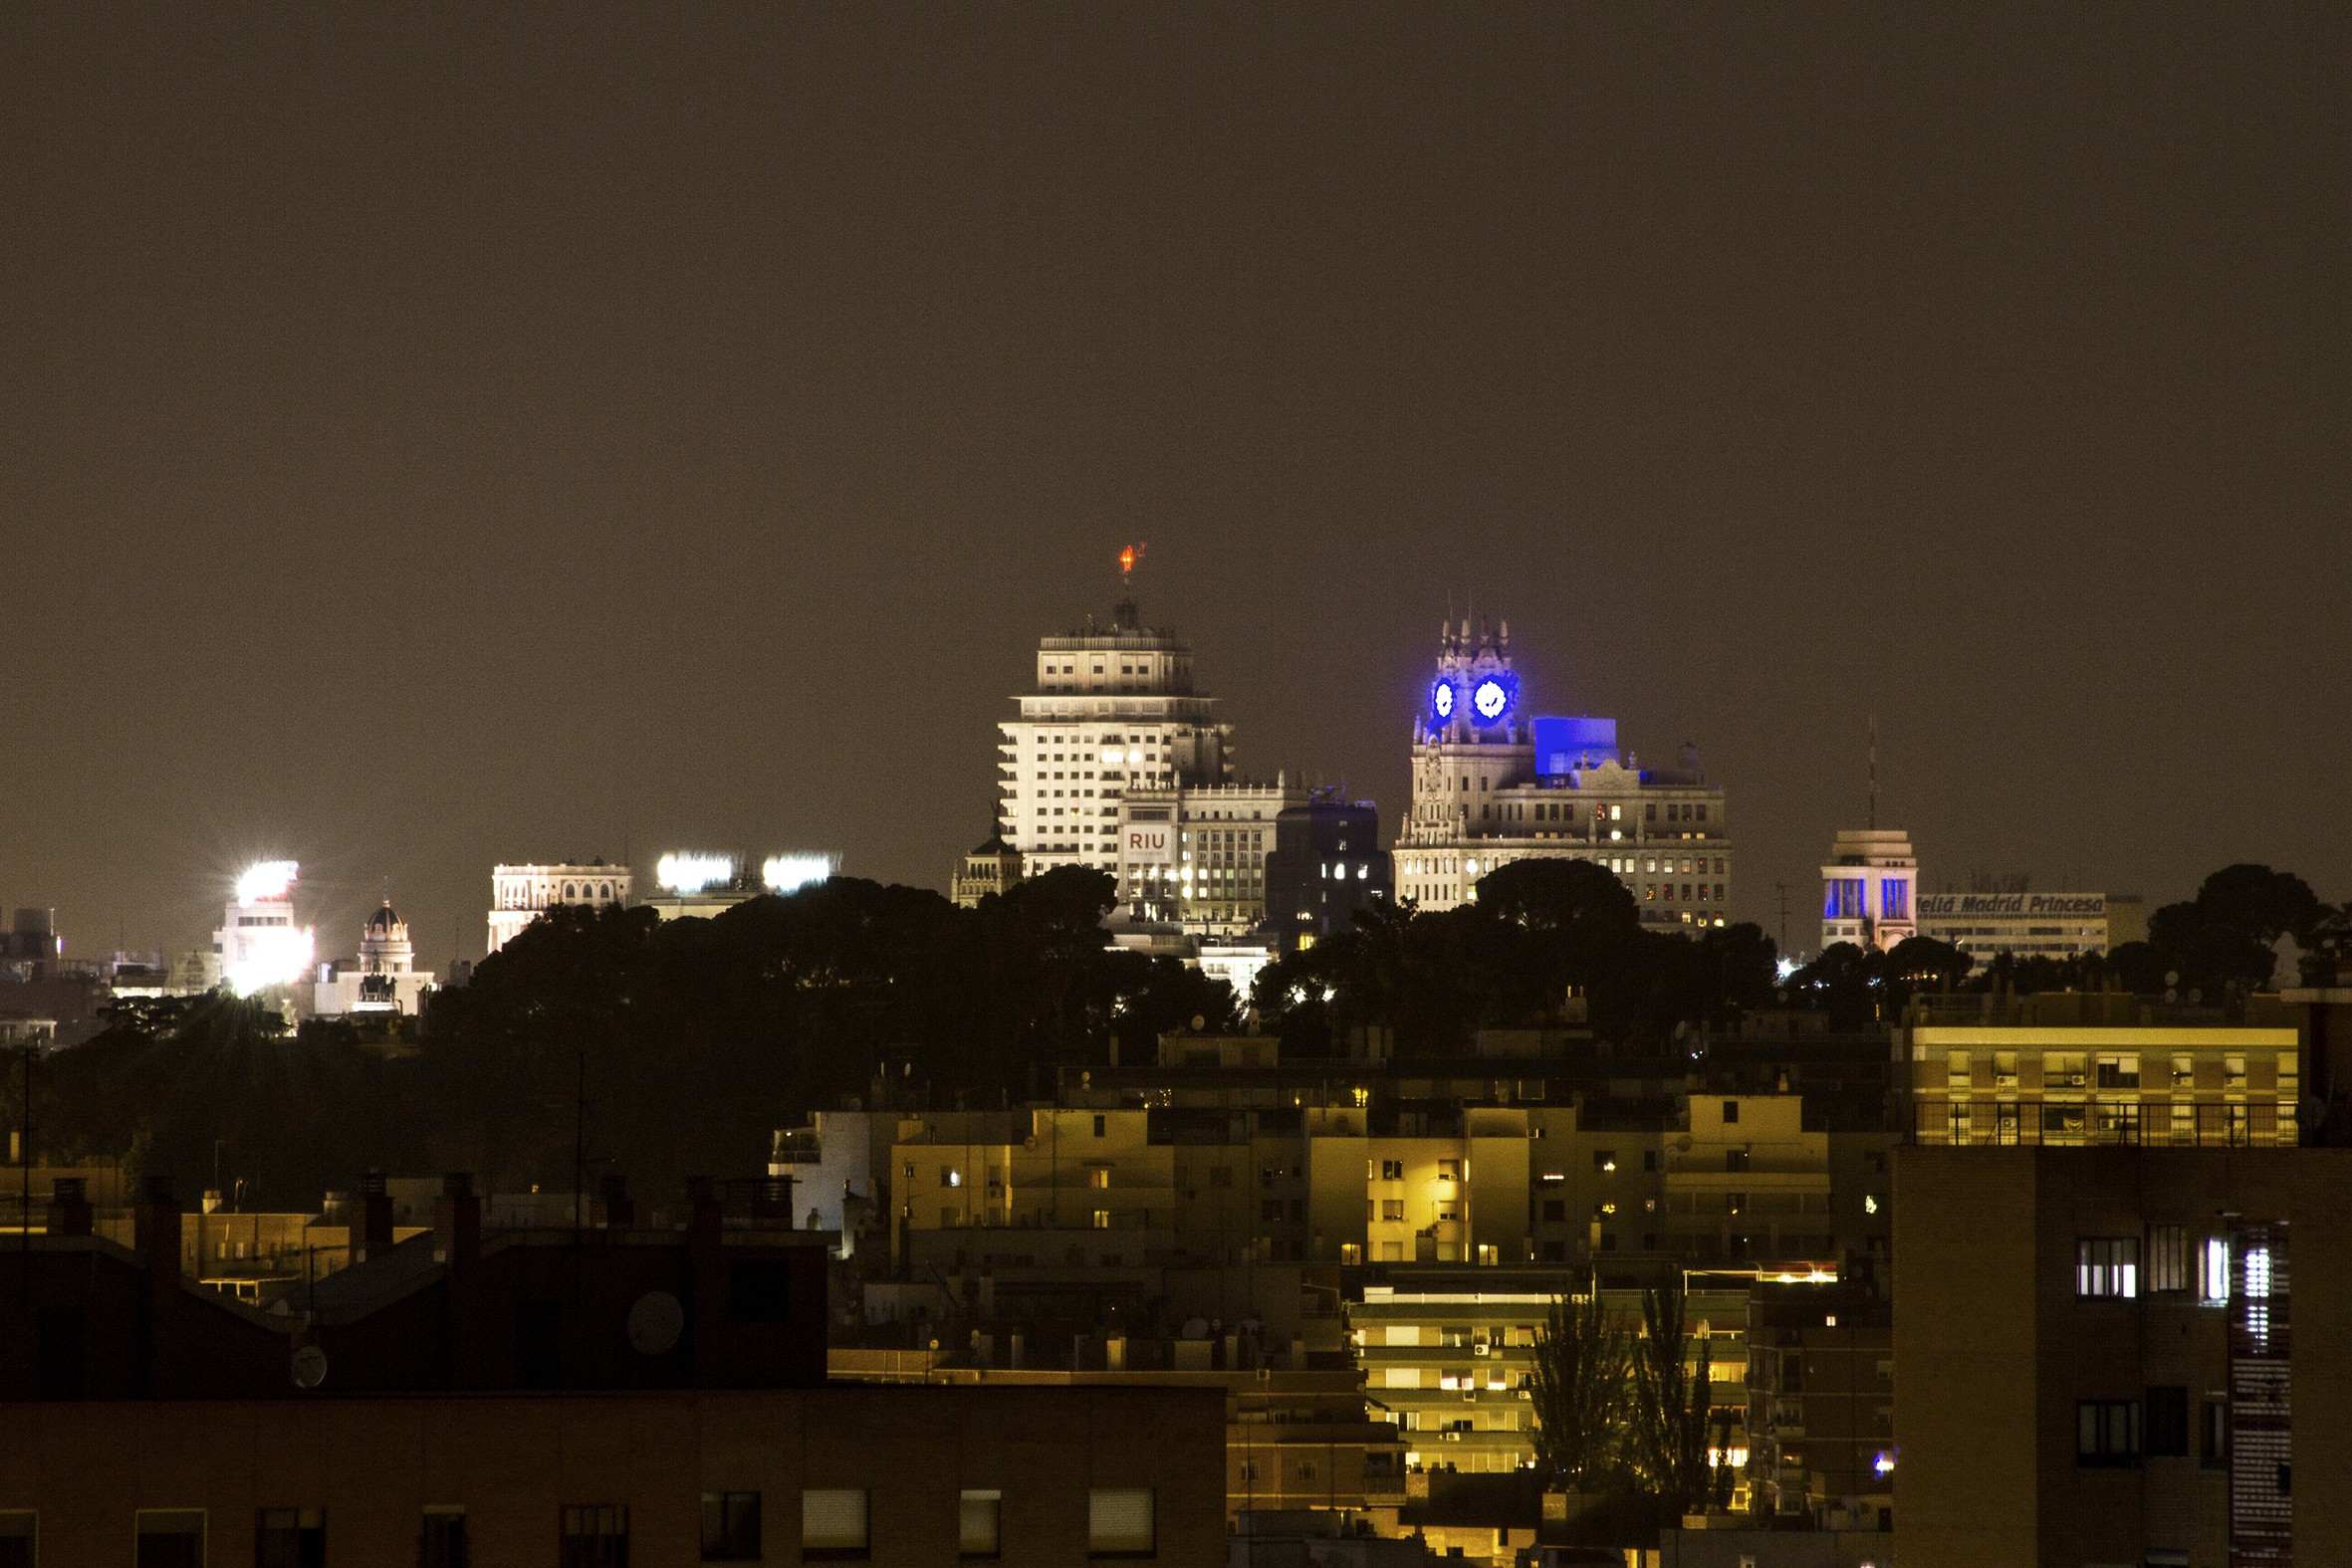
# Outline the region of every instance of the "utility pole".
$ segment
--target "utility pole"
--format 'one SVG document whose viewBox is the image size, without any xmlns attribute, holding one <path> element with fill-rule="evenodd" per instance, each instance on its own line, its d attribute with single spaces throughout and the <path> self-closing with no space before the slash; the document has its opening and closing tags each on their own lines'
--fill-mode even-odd
<svg viewBox="0 0 2352 1568">
<path fill-rule="evenodd" d="M 1787 884 L 1783 882 L 1775 882 L 1778 907 L 1778 928 L 1779 954 L 1781 958 L 1787 958 Z"/>
</svg>

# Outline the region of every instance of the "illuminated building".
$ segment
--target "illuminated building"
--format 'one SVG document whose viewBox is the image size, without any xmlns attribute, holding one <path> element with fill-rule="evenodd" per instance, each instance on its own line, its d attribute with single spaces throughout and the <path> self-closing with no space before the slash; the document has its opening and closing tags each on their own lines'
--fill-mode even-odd
<svg viewBox="0 0 2352 1568">
<path fill-rule="evenodd" d="M 1000 724 L 1000 832 L 1033 876 L 1068 864 L 1118 873 L 1120 801 L 1131 790 L 1223 785 L 1231 779 L 1231 727 L 1215 720 L 1216 699 L 1195 692 L 1191 649 L 1171 630 L 1142 627 L 1134 599 L 1120 601 L 1108 627 L 1093 624 L 1039 642 L 1037 691 L 1018 696 L 1019 718 Z"/>
<path fill-rule="evenodd" d="M 294 861 L 268 861 L 252 866 L 239 877 L 220 928 L 213 935 L 209 978 L 212 984 L 224 984 L 242 997 L 300 983 L 310 975 L 315 948 L 312 930 L 294 925 L 293 892 L 300 868 Z"/>
<path fill-rule="evenodd" d="M 1916 906 L 1917 860 L 1905 831 L 1865 829 L 1837 831 L 1827 864 L 1823 866 L 1822 948 L 1841 942 L 1889 950 L 1917 933 Z"/>
<path fill-rule="evenodd" d="M 356 959 L 323 963 L 313 990 L 313 1013 L 323 1016 L 369 1012 L 384 1012 L 414 1015 L 420 1010 L 422 995 L 433 987 L 433 974 L 415 970 L 408 930 L 387 899 L 365 922 Z"/>
<path fill-rule="evenodd" d="M 1470 1473 L 1515 1472 L 1533 1462 L 1534 1425 L 1530 1388 L 1536 1334 L 1561 1290 L 1575 1285 L 1555 1272 L 1545 1277 L 1489 1281 L 1460 1273 L 1363 1286 L 1363 1299 L 1350 1307 L 1350 1330 L 1369 1396 L 1395 1414 L 1409 1469 L 1449 1469 Z M 1712 1402 L 1736 1409 L 1743 1404 L 1749 1287 L 1744 1278 L 1721 1290 L 1695 1280 L 1685 1306 L 1685 1331 L 1692 1342 L 1708 1338 Z M 1641 1292 L 1603 1288 L 1602 1301 L 1612 1317 L 1631 1331 L 1641 1325 Z M 1735 1417 L 1734 1446 L 1746 1444 Z"/>
<path fill-rule="evenodd" d="M 1172 925 L 1196 939 L 1230 939 L 1254 930 L 1268 919 L 1266 865 L 1277 844 L 1278 821 L 1283 812 L 1305 803 L 1308 792 L 1280 776 L 1273 784 L 1247 783 L 1170 788 L 1128 786 L 1115 806 L 1114 871 L 1119 899 L 1133 921 Z"/>
<path fill-rule="evenodd" d="M 1468 622 L 1442 627 L 1436 670 L 1413 727 L 1413 802 L 1393 851 L 1397 897 L 1435 911 L 1474 899 L 1477 880 L 1503 865 L 1529 858 L 1579 859 L 1599 865 L 1618 876 L 1639 901 L 1642 921 L 1652 925 L 1719 925 L 1725 922 L 1733 859 L 1724 789 L 1705 781 L 1695 748 L 1685 746 L 1675 770 L 1645 769 L 1618 748 L 1614 719 L 1531 717 L 1511 659 L 1507 622 L 1495 634 L 1475 633 Z"/>
<path fill-rule="evenodd" d="M 952 883 L 952 901 L 961 907 L 974 908 L 986 897 L 1007 892 L 1023 879 L 1023 858 L 998 832 L 961 859 Z"/>
<path fill-rule="evenodd" d="M 633 874 L 627 867 L 608 865 L 599 859 L 586 863 L 497 865 L 493 874 L 493 903 L 488 918 L 488 952 L 495 953 L 544 911 L 563 904 L 591 908 L 626 907 L 632 900 Z"/>
<path fill-rule="evenodd" d="M 1894 1352 L 1901 1559 L 1904 1568 L 1975 1568 L 1987 1564 L 2269 1564 L 2337 1562 L 2352 1534 L 2352 1385 L 2340 1326 L 2352 1301 L 2352 1149 L 1904 1147 L 1897 1152 Z"/>
<path fill-rule="evenodd" d="M 2146 912 L 2139 896 L 2059 892 L 2038 893 L 2021 890 L 2005 892 L 1918 894 L 1918 934 L 1948 942 L 1973 956 L 1980 971 L 1997 955 L 2006 952 L 2019 959 L 2040 958 L 2063 960 L 2109 951 L 2123 943 L 2146 940 Z"/>
<path fill-rule="evenodd" d="M 1905 1020 L 1916 1137 L 1922 1143 L 2013 1145 L 2291 1146 L 2298 1142 L 2304 1081 L 2299 1012 L 2274 998 L 2258 997 L 2245 1004 L 2239 1022 L 2221 1022 L 2205 1009 L 2180 1008 L 2177 1023 L 2163 1006 L 2121 993 L 2048 993 L 2008 998 L 1916 998 Z"/>
</svg>

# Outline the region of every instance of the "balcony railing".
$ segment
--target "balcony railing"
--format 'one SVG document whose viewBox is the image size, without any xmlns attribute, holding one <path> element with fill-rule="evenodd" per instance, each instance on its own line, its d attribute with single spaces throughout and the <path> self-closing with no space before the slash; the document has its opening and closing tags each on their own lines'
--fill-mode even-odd
<svg viewBox="0 0 2352 1568">
<path fill-rule="evenodd" d="M 2157 1148 L 2289 1147 L 2300 1141 L 2293 1111 L 2273 1101 L 2188 1105 L 2119 1100 L 2004 1102 L 1974 1098 L 1920 1101 L 1916 1106 L 1911 1141 L 1921 1145 L 2006 1146 L 2127 1146 Z"/>
</svg>

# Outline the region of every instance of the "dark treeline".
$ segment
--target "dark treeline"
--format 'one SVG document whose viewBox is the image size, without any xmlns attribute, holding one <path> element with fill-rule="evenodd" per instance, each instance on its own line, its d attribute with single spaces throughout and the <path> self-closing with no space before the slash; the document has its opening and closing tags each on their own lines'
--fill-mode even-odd
<svg viewBox="0 0 2352 1568">
<path fill-rule="evenodd" d="M 1481 878 L 1476 901 L 1435 913 L 1398 905 L 1371 911 L 1351 930 L 1266 968 L 1253 997 L 1262 1016 L 1281 1030 L 1286 1054 L 1343 1054 L 1355 1029 L 1390 1028 L 1398 1054 L 1440 1056 L 1463 1052 L 1480 1028 L 1531 1026 L 1557 1020 L 1574 993 L 1601 1038 L 1637 1045 L 1660 1044 L 1684 1023 L 1723 1020 L 1775 1000 L 1775 945 L 1754 924 L 1664 932 L 1642 928 L 1639 903 L 1616 876 L 1585 861 L 1525 859 Z"/>
<path fill-rule="evenodd" d="M 1108 876 L 1065 868 L 965 911 L 932 892 L 838 877 L 784 898 L 759 897 L 709 920 L 661 922 L 646 910 L 558 909 L 477 967 L 470 985 L 434 995 L 412 1055 L 388 1057 L 337 1019 L 286 1030 L 265 1007 L 224 995 L 121 1007 L 99 1037 L 38 1064 L 32 1110 L 39 1156 L 54 1162 L 128 1160 L 138 1172 L 168 1174 L 186 1191 L 242 1181 L 247 1205 L 309 1207 L 367 1168 L 417 1174 L 464 1168 L 495 1189 L 571 1186 L 582 1083 L 590 1178 L 616 1171 L 658 1204 L 689 1174 L 736 1175 L 760 1170 L 772 1130 L 871 1091 L 881 1073 L 921 1088 L 938 1105 L 996 1106 L 1050 1093 L 1058 1067 L 1104 1061 L 1115 1039 L 1125 1061 L 1147 1060 L 1159 1034 L 1198 1019 L 1210 1030 L 1243 1026 L 1235 997 L 1191 968 L 1108 946 L 1099 922 L 1113 900 Z M 1400 1054 L 1458 1054 L 1478 1029 L 1554 1022 L 1574 996 L 1602 1040 L 1643 1049 L 1764 1006 L 1824 1006 L 1847 1024 L 1894 1016 L 1913 989 L 2113 985 L 2193 1000 L 2240 993 L 2269 979 L 2272 941 L 2291 935 L 2319 962 L 2331 962 L 2347 923 L 2293 876 L 2234 866 L 2152 919 L 2151 940 L 2078 965 L 1976 970 L 1955 950 L 1915 940 L 1886 955 L 1839 947 L 1781 983 L 1773 943 L 1755 925 L 1651 931 L 1616 878 L 1580 861 L 1523 861 L 1484 878 L 1477 902 L 1444 912 L 1381 908 L 1350 931 L 1264 971 L 1252 1002 L 1294 1056 L 1343 1055 L 1356 1028 L 1388 1028 Z M 20 1062 L 0 1085 L 0 1113 L 13 1127 L 22 1111 Z"/>
<path fill-rule="evenodd" d="M 368 1167 L 418 1174 L 464 1168 L 498 1189 L 571 1187 L 580 1085 L 585 1080 L 591 1176 L 617 1171 L 659 1203 L 687 1174 L 736 1175 L 763 1170 L 771 1130 L 870 1091 L 885 1064 L 946 1102 L 991 1106 L 1050 1090 L 1055 1066 L 1100 1059 L 1112 1035 L 1136 1049 L 1197 1016 L 1214 1028 L 1238 1025 L 1231 990 L 1179 964 L 1106 947 L 1099 924 L 1112 899 L 1108 876 L 1071 868 L 1038 878 L 973 912 L 930 891 L 837 877 L 785 898 L 759 897 L 709 920 L 660 921 L 648 910 L 557 909 L 477 967 L 471 985 L 436 994 L 422 1022 L 418 1054 L 388 1059 L 336 1019 L 286 1031 L 271 1010 L 225 995 L 123 1008 L 98 1037 L 39 1065 L 33 1098 L 37 1145 L 48 1160 L 129 1160 L 194 1192 L 222 1180 L 245 1180 L 247 1204 L 310 1206 Z M 1 1097 L 12 1126 L 21 1102 L 13 1073 Z"/>
</svg>

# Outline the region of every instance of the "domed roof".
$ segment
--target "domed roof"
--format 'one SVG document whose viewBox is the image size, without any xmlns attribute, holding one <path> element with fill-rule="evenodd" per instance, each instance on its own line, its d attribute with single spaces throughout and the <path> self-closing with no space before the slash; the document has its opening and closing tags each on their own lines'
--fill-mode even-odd
<svg viewBox="0 0 2352 1568">
<path fill-rule="evenodd" d="M 378 909 L 368 918 L 365 928 L 367 933 L 388 932 L 402 925 L 387 898 Z"/>
</svg>

